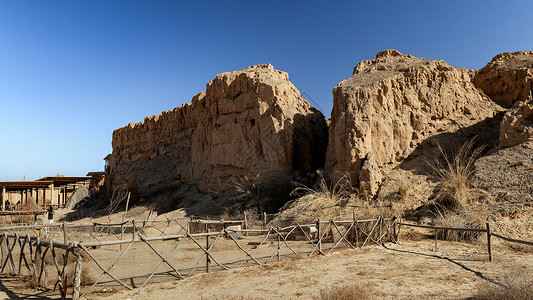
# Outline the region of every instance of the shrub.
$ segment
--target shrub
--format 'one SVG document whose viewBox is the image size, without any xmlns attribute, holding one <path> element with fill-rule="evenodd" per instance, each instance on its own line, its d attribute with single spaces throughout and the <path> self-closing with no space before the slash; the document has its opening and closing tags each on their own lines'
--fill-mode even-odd
<svg viewBox="0 0 533 300">
<path fill-rule="evenodd" d="M 470 228 L 484 229 L 485 225 L 485 218 L 483 214 L 479 212 L 469 211 L 465 211 L 460 213 L 450 212 L 440 213 L 434 221 L 436 226 L 441 227 Z M 438 230 L 437 233 L 437 238 L 442 240 L 463 241 L 473 241 L 480 237 L 483 233 L 482 232 L 460 231 Z"/>
<path fill-rule="evenodd" d="M 525 270 L 517 270 L 512 272 L 502 274 L 499 279 L 500 284 L 485 282 L 478 286 L 477 294 L 474 299 L 483 300 L 519 300 L 533 300 L 533 272 Z"/>
<path fill-rule="evenodd" d="M 321 289 L 318 296 L 313 297 L 316 300 L 347 300 L 358 299 L 363 300 L 368 299 L 372 299 L 371 295 L 374 294 L 371 292 L 372 288 L 367 286 L 362 286 L 358 284 L 352 283 L 353 284 L 339 285 L 334 286 L 327 288 Z"/>
<path fill-rule="evenodd" d="M 291 194 L 296 196 L 311 195 L 316 199 L 321 200 L 312 203 L 316 204 L 308 208 L 313 210 L 325 207 L 326 206 L 332 206 L 345 204 L 350 199 L 350 194 L 351 184 L 349 180 L 349 174 L 346 174 L 338 179 L 337 182 L 329 184 L 321 172 L 317 171 L 319 177 L 319 181 L 316 188 L 313 188 L 297 183 L 297 187 L 293 190 Z"/>
<path fill-rule="evenodd" d="M 476 160 L 481 154 L 484 147 L 480 147 L 474 148 L 475 139 L 473 139 L 462 145 L 459 150 L 455 155 L 446 155 L 439 144 L 440 151 L 444 158 L 444 163 L 438 161 L 432 166 L 440 183 L 440 187 L 436 199 L 439 204 L 450 209 L 462 208 L 469 200 L 470 189 L 472 186 L 472 177 L 474 173 L 474 164 Z"/>
</svg>

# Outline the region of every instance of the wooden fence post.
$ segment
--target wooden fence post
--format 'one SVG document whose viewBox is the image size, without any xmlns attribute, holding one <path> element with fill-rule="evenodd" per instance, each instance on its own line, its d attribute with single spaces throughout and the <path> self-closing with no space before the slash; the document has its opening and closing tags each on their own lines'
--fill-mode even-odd
<svg viewBox="0 0 533 300">
<path fill-rule="evenodd" d="M 316 223 L 317 231 L 318 241 L 317 241 L 319 252 L 319 254 L 321 250 L 322 252 L 322 245 L 321 230 L 321 226 L 320 219 L 318 219 Z"/>
<path fill-rule="evenodd" d="M 210 258 L 208 253 L 209 251 L 210 241 L 210 236 L 208 235 L 206 235 L 206 272 L 209 273 L 210 269 Z M 205 223 L 205 232 L 208 233 L 209 233 L 209 229 L 207 223 Z"/>
<path fill-rule="evenodd" d="M 64 221 L 62 225 L 63 233 L 63 238 L 64 238 L 63 242 L 65 245 L 68 244 L 68 238 L 66 228 L 66 224 Z"/>
<path fill-rule="evenodd" d="M 492 261 L 493 259 L 492 249 L 491 242 L 491 232 L 490 223 L 488 222 L 486 223 L 487 241 L 488 253 L 489 257 L 489 261 Z"/>
<path fill-rule="evenodd" d="M 135 240 L 136 228 L 135 224 L 135 220 L 132 220 L 132 240 Z"/>
<path fill-rule="evenodd" d="M 398 218 L 398 216 L 393 216 L 392 221 L 392 230 L 393 240 L 397 243 L 396 226 L 396 222 Z"/>
<path fill-rule="evenodd" d="M 75 300 L 79 299 L 80 295 L 80 290 L 81 278 L 82 268 L 83 258 L 81 252 L 78 252 L 77 259 L 75 267 L 74 279 L 73 284 L 74 285 L 73 290 L 73 297 L 72 295 L 73 300 Z"/>
<path fill-rule="evenodd" d="M 247 230 L 248 228 L 247 216 L 246 211 L 243 212 L 244 222 L 244 229 Z M 244 236 L 248 236 L 248 232 L 246 230 L 244 233 Z"/>
<path fill-rule="evenodd" d="M 435 226 L 434 233 L 434 240 L 435 244 L 434 251 L 437 252 L 437 226 Z"/>
<path fill-rule="evenodd" d="M 280 260 L 280 237 L 281 239 L 280 234 L 281 234 L 280 232 L 280 228 L 279 223 L 278 221 L 277 234 L 277 244 L 278 242 L 277 249 L 277 259 L 279 263 Z"/>
<path fill-rule="evenodd" d="M 267 221 L 267 217 L 266 212 L 263 212 L 263 228 L 261 229 L 265 230 L 266 228 Z"/>
</svg>

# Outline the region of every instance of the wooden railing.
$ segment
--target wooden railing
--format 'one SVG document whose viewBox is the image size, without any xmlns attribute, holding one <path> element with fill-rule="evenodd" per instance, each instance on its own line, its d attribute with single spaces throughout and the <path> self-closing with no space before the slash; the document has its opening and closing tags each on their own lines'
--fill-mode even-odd
<svg viewBox="0 0 533 300">
<path fill-rule="evenodd" d="M 493 236 L 504 240 L 510 242 L 523 244 L 533 246 L 533 242 L 506 237 L 492 232 L 489 221 L 486 224 L 486 228 L 465 228 L 447 227 L 443 227 L 424 225 L 413 224 L 402 222 L 398 222 L 399 226 L 398 230 L 400 231 L 401 226 L 405 226 L 423 228 L 432 229 L 434 230 L 435 250 L 437 252 L 437 231 L 441 230 L 448 231 L 478 232 L 486 234 L 487 242 L 487 248 L 488 260 L 491 261 L 493 260 L 492 245 L 491 237 Z"/>
</svg>

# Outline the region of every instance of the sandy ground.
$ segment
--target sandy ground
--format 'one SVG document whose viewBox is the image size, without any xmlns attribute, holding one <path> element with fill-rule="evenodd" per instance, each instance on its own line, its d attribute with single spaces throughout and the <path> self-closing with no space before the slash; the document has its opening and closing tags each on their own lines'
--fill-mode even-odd
<svg viewBox="0 0 533 300">
<path fill-rule="evenodd" d="M 358 250 L 345 249 L 334 252 L 327 256 L 317 256 L 310 258 L 294 258 L 259 266 L 250 266 L 241 268 L 194 275 L 184 280 L 169 280 L 162 282 L 149 284 L 143 288 L 130 291 L 107 288 L 105 292 L 98 292 L 87 295 L 86 299 L 276 299 L 311 299 L 319 293 L 320 289 L 334 285 L 357 284 L 364 286 L 377 299 L 464 299 L 474 296 L 477 288 L 480 283 L 498 280 L 498 276 L 510 270 L 533 269 L 533 248 L 512 249 L 505 242 L 494 241 L 494 262 L 487 261 L 486 247 L 482 241 L 475 244 L 457 242 L 439 241 L 437 252 L 433 251 L 434 241 L 422 238 L 418 231 L 409 229 L 404 232 L 406 238 L 411 238 L 398 244 L 387 243 L 385 247 L 374 245 Z M 28 285 L 9 277 L 3 276 L 0 283 L 0 298 L 7 299 L 59 299 L 58 293 L 31 290 Z"/>
</svg>

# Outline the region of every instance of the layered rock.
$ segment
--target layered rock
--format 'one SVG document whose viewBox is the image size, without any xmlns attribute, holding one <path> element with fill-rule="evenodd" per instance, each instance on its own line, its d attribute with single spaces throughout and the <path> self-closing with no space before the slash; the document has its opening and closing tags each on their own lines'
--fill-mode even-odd
<svg viewBox="0 0 533 300">
<path fill-rule="evenodd" d="M 288 74 L 274 69 L 271 64 L 252 66 L 238 71 L 222 73 L 206 85 L 206 91 L 195 96 L 190 103 L 158 115 L 145 118 L 144 122 L 134 123 L 113 132 L 113 151 L 110 161 L 110 173 L 114 184 L 124 183 L 140 186 L 147 182 L 165 182 L 180 181 L 197 185 L 200 190 L 205 192 L 227 189 L 230 177 L 245 177 L 250 183 L 263 182 L 275 177 L 288 175 L 295 171 L 312 171 L 323 166 L 327 143 L 327 128 L 324 116 L 310 105 L 288 79 Z"/>
<path fill-rule="evenodd" d="M 374 171 L 378 167 L 399 161 L 409 156 L 417 146 L 430 136 L 447 132 L 454 132 L 461 128 L 473 125 L 493 116 L 498 107 L 471 83 L 474 71 L 452 67 L 442 60 L 430 60 L 402 54 L 395 50 L 386 50 L 377 54 L 374 60 L 362 61 L 354 69 L 352 77 L 342 81 L 333 89 L 334 103 L 329 134 L 329 142 L 326 160 L 326 171 L 331 178 L 337 178 L 343 174 L 349 173 L 353 182 L 369 193 L 376 191 L 381 176 Z M 373 160 L 365 164 L 365 157 Z"/>
<path fill-rule="evenodd" d="M 520 51 L 512 53 L 501 53 L 494 57 L 491 62 L 479 71 L 474 78 L 473 83 L 494 101 L 504 107 L 511 108 L 514 102 L 526 100 L 533 90 L 533 51 Z"/>
</svg>

